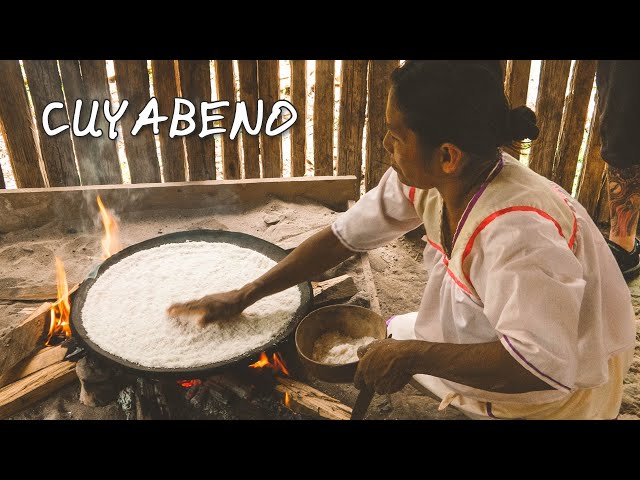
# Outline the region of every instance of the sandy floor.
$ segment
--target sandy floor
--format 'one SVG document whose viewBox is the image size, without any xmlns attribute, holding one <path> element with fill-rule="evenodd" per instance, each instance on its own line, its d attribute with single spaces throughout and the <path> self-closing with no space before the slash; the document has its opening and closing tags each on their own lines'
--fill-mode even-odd
<svg viewBox="0 0 640 480">
<path fill-rule="evenodd" d="M 259 236 L 286 248 L 292 247 L 333 220 L 335 212 L 316 204 L 294 205 L 274 199 L 266 205 L 247 211 L 241 216 L 207 215 L 207 212 L 195 212 L 188 217 L 178 214 L 159 217 L 128 216 L 121 219 L 122 244 L 129 245 L 165 233 L 199 228 L 241 231 Z M 60 255 L 65 262 L 70 284 L 80 281 L 92 267 L 100 261 L 100 230 L 83 232 L 66 232 L 61 241 L 53 226 L 36 232 L 0 239 L 0 272 L 11 272 L 23 287 L 37 286 L 44 288 L 54 287 L 53 255 Z M 422 265 L 422 250 L 424 246 L 419 234 L 412 233 L 370 253 L 370 260 L 384 317 L 416 310 L 426 281 L 426 274 Z M 440 413 L 437 409 L 439 403 L 408 386 L 392 396 L 376 396 L 367 414 L 370 419 L 463 419 L 466 418 L 452 407 Z M 39 404 L 16 415 L 16 419 L 119 419 L 125 416 L 115 402 L 105 407 L 92 408 L 83 406 L 78 400 L 79 385 L 74 383 Z M 625 381 L 625 390 L 621 412 L 622 419 L 640 419 L 640 340 L 635 361 Z M 354 405 L 358 390 L 347 384 L 330 384 L 309 379 L 310 384 L 349 405 Z M 19 310 L 30 303 L 0 303 L 0 332 L 22 319 Z M 348 261 L 336 268 L 333 274 L 351 273 L 360 289 L 364 287 L 361 268 L 358 261 Z M 630 284 L 636 314 L 640 316 L 640 279 Z M 10 292 L 13 284 L 2 274 L 0 292 Z M 265 218 L 271 220 L 274 215 L 280 219 L 275 225 L 266 225 Z"/>
</svg>

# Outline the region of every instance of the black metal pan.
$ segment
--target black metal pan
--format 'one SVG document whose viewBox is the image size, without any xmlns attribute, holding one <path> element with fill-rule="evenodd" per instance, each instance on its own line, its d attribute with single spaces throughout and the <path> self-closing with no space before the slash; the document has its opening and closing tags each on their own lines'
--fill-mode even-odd
<svg viewBox="0 0 640 480">
<path fill-rule="evenodd" d="M 224 242 L 258 252 L 277 262 L 283 259 L 288 254 L 285 250 L 267 241 L 244 233 L 215 230 L 194 230 L 163 235 L 130 246 L 113 255 L 102 263 L 94 276 L 85 280 L 73 296 L 70 320 L 70 324 L 73 335 L 90 351 L 105 359 L 115 362 L 130 372 L 143 376 L 155 378 L 167 378 L 186 379 L 204 377 L 241 364 L 245 365 L 257 361 L 262 351 L 273 351 L 293 333 L 298 324 L 310 311 L 312 304 L 312 290 L 309 281 L 298 285 L 301 296 L 301 304 L 284 330 L 269 342 L 235 357 L 216 363 L 190 368 L 152 368 L 143 366 L 116 356 L 104 350 L 90 340 L 83 325 L 82 312 L 88 292 L 99 277 L 110 267 L 124 258 L 140 251 L 172 243 L 183 243 L 187 241 L 203 241 L 215 243 Z"/>
</svg>

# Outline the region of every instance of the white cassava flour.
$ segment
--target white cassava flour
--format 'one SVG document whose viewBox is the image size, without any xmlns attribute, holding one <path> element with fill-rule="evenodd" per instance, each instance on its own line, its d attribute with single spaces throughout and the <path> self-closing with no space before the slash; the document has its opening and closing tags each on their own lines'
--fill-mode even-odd
<svg viewBox="0 0 640 480">
<path fill-rule="evenodd" d="M 314 344 L 312 355 L 313 360 L 321 363 L 330 364 L 343 364 L 358 361 L 357 351 L 360 346 L 368 345 L 376 339 L 372 337 L 353 338 L 336 331 L 330 331 L 320 336 Z"/>
<path fill-rule="evenodd" d="M 105 351 L 124 359 L 150 368 L 186 368 L 200 366 L 226 360 L 266 344 L 286 327 L 301 302 L 299 289 L 295 287 L 265 298 L 250 306 L 236 320 L 215 322 L 199 327 L 195 322 L 183 321 L 169 317 L 165 311 L 173 303 L 198 299 L 208 294 L 236 289 L 257 278 L 277 263 L 252 250 L 225 243 L 188 242 L 168 244 L 138 252 L 123 259 L 104 272 L 88 291 L 82 312 L 83 324 L 90 339 Z"/>
</svg>

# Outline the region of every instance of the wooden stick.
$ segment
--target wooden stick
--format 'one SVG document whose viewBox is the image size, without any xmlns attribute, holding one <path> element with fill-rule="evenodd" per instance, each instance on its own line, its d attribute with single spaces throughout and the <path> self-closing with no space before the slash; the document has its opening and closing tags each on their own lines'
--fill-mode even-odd
<svg viewBox="0 0 640 480">
<path fill-rule="evenodd" d="M 355 175 L 360 183 L 362 175 L 362 147 L 365 112 L 367 97 L 366 93 L 367 85 L 367 60 L 342 60 L 342 72 L 339 125 L 337 175 Z"/>
<path fill-rule="evenodd" d="M 68 350 L 64 347 L 59 345 L 55 347 L 46 347 L 39 351 L 34 355 L 19 362 L 0 377 L 0 388 L 14 382 L 63 360 Z"/>
<path fill-rule="evenodd" d="M 306 172 L 306 66 L 306 60 L 291 60 L 291 101 L 298 112 L 298 120 L 291 129 L 291 176 L 304 176 Z"/>
<path fill-rule="evenodd" d="M 22 360 L 30 356 L 37 350 L 43 346 L 45 338 L 49 328 L 50 320 L 50 312 L 51 304 L 45 301 L 39 308 L 16 327 L 6 332 L 0 338 L 0 372 L 5 372 Z"/>
<path fill-rule="evenodd" d="M 288 394 L 291 402 L 291 408 L 296 411 L 321 417 L 322 418 L 332 420 L 350 420 L 352 409 L 339 401 L 310 386 L 295 380 L 278 376 L 276 379 L 276 391 Z"/>
<path fill-rule="evenodd" d="M 314 175 L 330 176 L 333 175 L 333 130 L 334 106 L 335 60 L 317 60 L 315 70 L 315 90 L 313 122 L 314 166 Z"/>
<path fill-rule="evenodd" d="M 238 60 L 238 67 L 240 83 L 240 100 L 245 102 L 249 121 L 252 126 L 256 126 L 257 112 L 258 89 L 257 72 L 257 64 L 256 60 Z M 248 135 L 243 128 L 242 133 L 243 155 L 245 178 L 260 178 L 260 164 L 259 135 Z"/>
<path fill-rule="evenodd" d="M 18 188 L 33 187 L 45 187 L 45 180 L 39 164 L 40 152 L 33 135 L 33 120 L 28 102 L 22 74 L 18 60 L 0 60 L 0 120 L 0 132 L 4 138 L 15 179 Z"/>
<path fill-rule="evenodd" d="M 601 138 L 599 133 L 600 119 L 600 113 L 596 104 L 589 132 L 588 142 L 584 157 L 584 162 L 581 176 L 577 191 L 577 199 L 585 208 L 591 217 L 594 218 L 598 203 L 598 199 L 601 188 L 602 177 L 605 171 L 605 163 L 601 156 Z"/>
<path fill-rule="evenodd" d="M 53 392 L 77 379 L 75 368 L 75 362 L 63 361 L 49 366 L 0 389 L 0 419 L 6 418 L 45 398 Z"/>
<path fill-rule="evenodd" d="M 170 122 L 160 122 L 159 128 L 160 132 L 159 136 L 164 182 L 181 182 L 186 180 L 186 163 L 183 137 L 169 138 Z M 172 60 L 152 60 L 152 68 L 154 93 L 158 101 L 158 107 L 161 115 L 172 116 L 174 107 L 174 99 L 179 96 L 178 90 L 176 61 Z"/>
<path fill-rule="evenodd" d="M 264 102 L 264 110 L 265 122 L 270 114 L 273 106 L 279 97 L 279 62 L 276 60 L 258 60 L 258 86 L 259 96 Z M 265 129 L 262 129 L 260 135 L 262 167 L 263 177 L 268 178 L 282 177 L 282 159 L 281 136 L 275 136 L 271 137 L 265 134 Z M 274 128 L 281 123 L 281 114 L 278 120 L 273 126 Z"/>
<path fill-rule="evenodd" d="M 76 166 L 72 142 L 69 128 L 53 137 L 45 132 L 43 122 L 43 113 L 46 106 L 55 101 L 62 103 L 62 108 L 51 111 L 48 120 L 50 128 L 55 128 L 62 125 L 69 125 L 69 120 L 62 90 L 62 84 L 58 70 L 57 60 L 25 60 L 23 63 L 36 116 L 36 122 L 43 162 L 50 186 L 69 186 L 80 185 L 80 178 Z"/>
<path fill-rule="evenodd" d="M 144 126 L 134 137 L 131 133 L 140 113 L 150 99 L 150 86 L 146 60 L 114 60 L 114 65 L 120 105 L 125 99 L 129 101 L 129 105 L 121 120 L 124 145 L 130 172 L 132 183 L 143 183 L 160 182 L 161 178 L 152 126 Z"/>
<path fill-rule="evenodd" d="M 235 140 L 231 140 L 229 136 L 235 114 L 235 105 L 236 99 L 235 84 L 232 60 L 215 60 L 215 64 L 217 85 L 217 95 L 219 100 L 225 100 L 230 102 L 229 110 L 227 109 L 221 122 L 222 126 L 227 131 L 221 136 L 222 144 L 223 174 L 225 180 L 241 178 L 239 152 L 239 141 L 237 136 Z"/>
</svg>

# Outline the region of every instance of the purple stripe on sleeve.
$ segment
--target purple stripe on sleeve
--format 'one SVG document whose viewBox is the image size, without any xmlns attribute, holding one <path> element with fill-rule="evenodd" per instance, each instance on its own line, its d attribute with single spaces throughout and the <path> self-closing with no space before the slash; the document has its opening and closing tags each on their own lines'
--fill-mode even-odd
<svg viewBox="0 0 640 480">
<path fill-rule="evenodd" d="M 509 339 L 505 334 L 503 337 L 506 341 L 510 348 L 529 366 L 533 369 L 539 374 L 566 389 L 570 391 L 571 389 L 558 381 L 542 372 L 528 361 L 512 344 Z"/>
<path fill-rule="evenodd" d="M 392 316 L 388 319 L 387 319 L 385 323 L 387 327 L 388 327 L 390 323 L 396 316 L 394 316 L 396 315 Z"/>
</svg>

